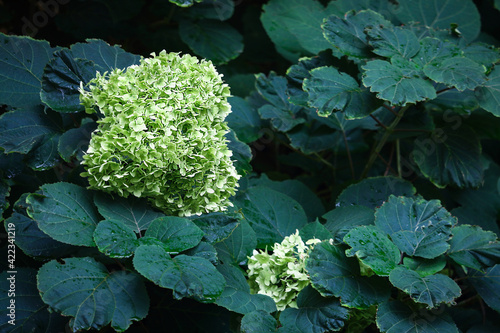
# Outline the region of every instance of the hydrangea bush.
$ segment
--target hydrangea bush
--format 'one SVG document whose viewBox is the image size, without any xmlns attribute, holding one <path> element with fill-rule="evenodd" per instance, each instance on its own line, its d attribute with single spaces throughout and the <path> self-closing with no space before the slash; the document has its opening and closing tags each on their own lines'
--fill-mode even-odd
<svg viewBox="0 0 500 333">
<path fill-rule="evenodd" d="M 267 250 L 263 251 L 254 250 L 248 262 L 248 274 L 250 287 L 252 292 L 270 296 L 276 303 L 277 310 L 281 311 L 288 307 L 292 307 L 297 308 L 296 299 L 301 290 L 311 283 L 305 267 L 305 261 L 314 245 L 321 241 L 314 238 L 304 242 L 299 234 L 298 229 L 295 234 L 285 237 L 281 243 L 275 243 L 273 247 L 273 253 L 269 254 Z"/>
<path fill-rule="evenodd" d="M 162 51 L 159 55 L 152 54 L 152 58 L 142 59 L 140 65 L 133 65 L 124 70 L 116 69 L 109 73 L 99 74 L 89 83 L 88 87 L 81 86 L 81 101 L 88 113 L 95 113 L 97 108 L 102 115 L 98 128 L 92 135 L 89 147 L 83 161 L 86 171 L 83 175 L 89 178 L 90 187 L 123 196 L 147 197 L 153 205 L 168 213 L 183 216 L 224 210 L 229 204 L 228 198 L 234 194 L 239 177 L 231 160 L 232 152 L 228 149 L 224 135 L 229 131 L 224 119 L 232 111 L 227 99 L 230 94 L 229 88 L 222 80 L 211 61 L 199 60 L 195 57 Z"/>
</svg>

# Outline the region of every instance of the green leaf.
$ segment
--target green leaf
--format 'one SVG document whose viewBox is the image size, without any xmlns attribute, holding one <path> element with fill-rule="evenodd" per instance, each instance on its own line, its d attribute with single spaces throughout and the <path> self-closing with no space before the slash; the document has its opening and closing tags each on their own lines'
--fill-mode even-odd
<svg viewBox="0 0 500 333">
<path fill-rule="evenodd" d="M 479 105 L 487 111 L 500 118 L 500 68 L 497 66 L 490 72 L 485 83 L 482 85 L 476 88 L 475 92 L 479 102 Z"/>
<path fill-rule="evenodd" d="M 325 228 L 330 231 L 336 240 L 342 241 L 345 235 L 353 228 L 357 226 L 373 224 L 374 220 L 374 210 L 367 207 L 354 205 L 353 206 L 339 207 L 326 213 L 322 218 L 326 219 Z"/>
<path fill-rule="evenodd" d="M 389 58 L 395 55 L 399 55 L 404 58 L 409 59 L 415 55 L 420 50 L 420 44 L 418 39 L 414 32 L 405 27 L 383 26 L 375 26 L 371 28 L 368 28 L 367 33 L 370 38 L 369 43 L 374 49 L 372 52 L 381 56 Z"/>
<path fill-rule="evenodd" d="M 485 65 L 487 69 L 489 69 L 500 60 L 500 54 L 499 50 L 492 45 L 481 43 L 474 43 L 466 46 L 463 50 L 463 55 L 481 65 Z"/>
<path fill-rule="evenodd" d="M 71 113 L 75 112 L 84 111 L 85 107 L 80 102 L 80 84 L 86 85 L 89 81 L 95 77 L 95 69 L 92 61 L 85 59 L 74 59 L 72 53 L 68 49 L 63 49 L 58 51 L 54 52 L 54 56 L 48 63 L 45 68 L 42 78 L 42 89 L 40 93 L 41 101 L 54 110 L 60 112 L 67 112 Z"/>
<path fill-rule="evenodd" d="M 415 195 L 416 190 L 411 183 L 403 179 L 390 176 L 385 176 L 383 177 L 375 177 L 363 179 L 360 183 L 353 184 L 344 189 L 337 199 L 336 202 L 336 206 L 342 206 L 359 205 L 368 207 L 373 209 L 379 207 L 388 199 L 389 195 L 404 196 L 410 197 Z"/>
<path fill-rule="evenodd" d="M 432 37 L 426 37 L 420 40 L 421 47 L 419 51 L 413 59 L 422 69 L 428 66 L 436 67 L 441 65 L 444 61 L 451 58 L 460 56 L 462 52 L 457 45 L 450 41 Z"/>
<path fill-rule="evenodd" d="M 195 2 L 199 3 L 203 1 L 204 0 L 169 0 L 170 2 L 175 4 L 178 6 L 183 7 L 187 7 L 192 6 Z"/>
<path fill-rule="evenodd" d="M 437 29 L 450 29 L 453 23 L 458 25 L 458 30 L 467 42 L 473 41 L 478 35 L 480 31 L 480 16 L 478 11 L 472 0 L 458 0 L 454 1 L 444 0 L 398 0 L 399 6 L 396 15 L 403 23 L 408 24 L 412 22 L 416 22 L 426 27 Z"/>
<path fill-rule="evenodd" d="M 47 41 L 37 40 L 24 36 L 10 36 L 0 33 L 0 60 L 2 64 L 2 69 L 0 72 L 0 104 L 6 104 L 15 107 L 29 107 L 39 105 L 41 102 L 40 98 L 41 80 L 44 68 L 47 63 L 51 58 L 54 50 Z"/>
<path fill-rule="evenodd" d="M 58 147 L 59 154 L 64 161 L 69 162 L 71 161 L 72 157 L 76 157 L 77 161 L 82 161 L 82 157 L 86 151 L 87 151 L 92 132 L 97 128 L 97 124 L 93 121 L 86 117 L 79 128 L 72 128 L 63 133 L 59 138 Z"/>
<path fill-rule="evenodd" d="M 461 91 L 468 89 L 472 90 L 483 83 L 486 79 L 485 73 L 486 69 L 485 67 L 468 58 L 462 57 L 453 57 L 445 60 L 441 63 L 435 63 L 424 67 L 424 74 L 434 81 L 446 84 L 447 86 L 454 87 L 458 90 Z"/>
<path fill-rule="evenodd" d="M 427 259 L 416 257 L 404 257 L 403 262 L 404 266 L 418 273 L 421 277 L 425 277 L 429 275 L 435 274 L 444 269 L 446 265 L 447 261 L 445 256 L 440 256 L 433 259 Z"/>
<path fill-rule="evenodd" d="M 8 183 L 2 178 L 0 178 L 0 222 L 4 220 L 3 218 L 3 214 L 5 211 L 10 205 L 8 199 L 7 199 L 10 195 L 10 191 L 11 189 Z M 0 172 L 0 176 L 1 176 L 3 172 Z"/>
<path fill-rule="evenodd" d="M 28 208 L 27 211 L 30 217 L 36 221 L 40 229 L 54 239 L 61 242 L 73 245 L 90 246 L 95 246 L 93 238 L 93 234 L 99 219 L 97 211 L 93 203 L 91 192 L 79 186 L 73 184 L 62 182 L 51 184 L 45 184 L 40 189 L 40 193 L 30 194 L 27 199 Z"/>
<path fill-rule="evenodd" d="M 485 270 L 485 274 L 479 271 L 473 271 L 468 275 L 470 282 L 488 306 L 495 310 L 495 311 L 500 312 L 500 264 L 498 264 Z"/>
<path fill-rule="evenodd" d="M 422 309 L 414 311 L 405 304 L 399 301 L 391 301 L 380 304 L 377 311 L 377 325 L 382 332 L 393 333 L 405 332 L 412 333 L 430 333 L 434 332 L 445 333 L 458 333 L 459 331 L 452 319 L 449 315 L 444 312 L 439 312 Z"/>
<path fill-rule="evenodd" d="M 39 171 L 48 170 L 52 168 L 61 162 L 58 150 L 58 145 L 60 138 L 60 133 L 55 133 L 55 134 L 45 137 L 43 143 L 34 150 L 29 153 L 26 159 L 26 165 L 35 171 Z"/>
<path fill-rule="evenodd" d="M 14 275 L 14 279 L 10 279 L 13 275 L 6 271 L 0 273 L 0 304 L 1 308 L 0 313 L 2 319 L 0 322 L 0 332 L 38 332 L 42 333 L 63 332 L 68 319 L 48 311 L 48 306 L 41 300 L 36 282 L 36 271 L 32 268 L 24 268 L 18 267 Z M 12 293 L 11 286 L 11 282 L 15 282 L 15 296 L 8 296 Z M 11 300 L 15 300 L 13 317 L 9 308 L 12 307 Z"/>
<path fill-rule="evenodd" d="M 140 56 L 126 52 L 117 45 L 112 46 L 102 40 L 96 39 L 87 39 L 85 43 L 76 43 L 71 46 L 71 52 L 75 58 L 87 59 L 93 61 L 95 65 L 95 69 L 102 74 L 106 71 L 111 71 L 116 68 L 124 69 L 132 65 L 138 65 L 140 62 Z"/>
<path fill-rule="evenodd" d="M 208 303 L 213 302 L 224 292 L 225 282 L 224 278 L 208 260 L 198 257 L 192 257 L 185 255 L 179 255 L 173 258 L 161 247 L 156 245 L 141 245 L 136 250 L 133 262 L 135 269 L 141 274 L 161 287 L 173 290 L 173 295 L 175 299 L 180 299 L 184 297 L 189 297 L 201 302 Z"/>
<path fill-rule="evenodd" d="M 252 251 L 257 247 L 257 237 L 255 231 L 250 226 L 246 220 L 242 218 L 239 225 L 234 230 L 229 237 L 216 244 L 215 245 L 220 259 L 223 263 L 228 264 L 242 265 L 246 264 L 248 257 L 252 255 Z"/>
<path fill-rule="evenodd" d="M 64 256 L 70 254 L 75 249 L 73 246 L 59 242 L 50 237 L 45 233 L 40 230 L 36 222 L 32 219 L 24 215 L 17 212 L 14 212 L 9 218 L 4 221 L 6 231 L 10 223 L 14 224 L 14 229 L 16 237 L 16 246 L 20 248 L 26 255 L 41 258 L 52 258 Z"/>
<path fill-rule="evenodd" d="M 271 315 L 261 310 L 257 310 L 243 316 L 241 320 L 241 333 L 275 333 L 278 325 L 276 319 Z"/>
<path fill-rule="evenodd" d="M 218 256 L 217 251 L 214 246 L 209 243 L 201 241 L 197 246 L 183 252 L 187 255 L 190 256 L 194 256 L 198 257 L 203 258 L 209 261 L 216 266 L 219 262 L 218 261 Z"/>
<path fill-rule="evenodd" d="M 345 251 L 348 257 L 357 256 L 360 261 L 372 269 L 378 276 L 389 276 L 390 272 L 398 265 L 401 255 L 399 249 L 389 239 L 386 234 L 376 227 L 372 225 L 360 226 L 353 229 L 344 237 L 344 242 L 352 248 Z"/>
<path fill-rule="evenodd" d="M 420 136 L 414 141 L 415 145 L 411 155 L 422 173 L 437 186 L 441 188 L 451 184 L 461 188 L 472 187 L 478 187 L 483 181 L 484 169 L 480 161 L 481 151 L 481 145 L 478 136 L 468 126 L 461 126 L 459 131 L 448 127 L 437 129 L 431 133 Z"/>
<path fill-rule="evenodd" d="M 224 276 L 226 283 L 225 289 L 221 295 L 214 303 L 236 313 L 245 314 L 251 313 L 254 311 L 260 310 L 266 313 L 271 313 L 276 311 L 276 305 L 273 299 L 267 295 L 255 294 L 250 294 L 250 288 L 243 272 L 240 268 L 229 264 L 217 265 L 217 270 Z"/>
<path fill-rule="evenodd" d="M 258 109 L 258 112 L 262 119 L 270 119 L 273 127 L 278 131 L 285 132 L 289 131 L 298 125 L 304 123 L 306 119 L 300 118 L 296 118 L 294 114 L 289 111 L 279 109 L 271 105 L 267 104 Z"/>
<path fill-rule="evenodd" d="M 194 223 L 188 219 L 174 216 L 165 216 L 153 220 L 146 231 L 145 236 L 156 238 L 162 242 L 166 251 L 173 253 L 180 252 L 194 247 L 200 243 L 205 233 Z"/>
<path fill-rule="evenodd" d="M 390 282 L 396 287 L 408 294 L 416 302 L 426 304 L 430 308 L 434 308 L 443 303 L 452 304 L 456 298 L 461 295 L 461 289 L 452 279 L 445 275 L 441 274 L 436 274 L 423 277 L 416 272 L 404 266 L 400 266 L 391 271 L 389 278 Z"/>
<path fill-rule="evenodd" d="M 225 135 L 225 137 L 227 140 L 227 145 L 228 149 L 232 152 L 232 160 L 234 161 L 234 165 L 239 175 L 243 175 L 251 171 L 252 169 L 250 162 L 252 158 L 252 153 L 250 147 L 246 144 L 240 141 L 233 130 L 230 129 Z"/>
<path fill-rule="evenodd" d="M 319 1 L 301 0 L 290 0 L 285 3 L 278 0 L 272 0 L 262 7 L 263 11 L 261 18 L 262 24 L 267 33 L 276 46 L 278 51 L 289 61 L 294 62 L 302 55 L 316 54 L 321 51 L 330 47 L 329 43 L 323 38 L 321 27 L 324 18 L 331 14 Z"/>
<path fill-rule="evenodd" d="M 358 82 L 348 74 L 339 72 L 338 70 L 332 67 L 319 67 L 310 71 L 310 78 L 305 79 L 303 85 L 304 90 L 309 94 L 309 98 L 308 103 L 310 107 L 316 108 L 319 115 L 324 116 L 328 116 L 335 110 L 344 111 L 347 119 L 362 118 L 375 110 L 373 98 L 373 95 L 363 88 L 359 86 Z"/>
<path fill-rule="evenodd" d="M 258 139 L 261 135 L 260 131 L 262 126 L 260 116 L 253 107 L 245 100 L 236 96 L 228 97 L 228 101 L 231 105 L 232 111 L 226 118 L 228 125 L 236 134 L 241 141 L 245 143 L 250 143 Z"/>
<path fill-rule="evenodd" d="M 341 134 L 332 130 L 332 129 L 317 122 L 313 122 L 312 125 L 308 123 L 303 124 L 286 133 L 286 134 L 290 140 L 290 145 L 294 148 L 299 150 L 305 154 L 308 155 L 326 150 L 331 149 L 332 145 Z M 344 142 L 341 143 L 344 147 Z"/>
<path fill-rule="evenodd" d="M 46 114 L 41 107 L 35 107 L 28 109 L 20 109 L 4 113 L 0 117 L 0 147 L 3 148 L 5 153 L 17 152 L 22 154 L 26 154 L 43 144 L 53 136 L 58 133 L 60 129 L 59 118 L 51 113 Z"/>
<path fill-rule="evenodd" d="M 99 222 L 94 232 L 94 240 L 99 250 L 99 251 L 112 258 L 126 258 L 132 256 L 139 243 L 136 235 L 133 230 L 124 225 L 121 221 L 107 220 Z"/>
<path fill-rule="evenodd" d="M 383 60 L 372 60 L 362 67 L 364 71 L 363 78 L 363 84 L 373 92 L 378 92 L 377 97 L 388 101 L 393 105 L 405 105 L 409 103 L 414 103 L 428 99 L 432 99 L 436 98 L 436 92 L 431 82 L 423 78 L 421 74 L 421 70 L 416 64 L 412 63 L 398 55 L 392 57 L 390 63 Z"/>
<path fill-rule="evenodd" d="M 153 220 L 154 220 L 165 215 L 164 214 L 154 210 L 150 207 L 146 200 L 133 197 L 125 198 L 117 196 L 114 197 L 108 194 L 100 192 L 95 194 L 94 198 L 94 202 L 99 212 L 105 219 L 119 222 L 124 226 L 138 234 L 142 231 L 147 229 Z"/>
<path fill-rule="evenodd" d="M 477 226 L 465 225 L 460 225 L 452 228 L 453 237 L 450 241 L 450 248 L 447 253 L 455 262 L 461 265 L 472 268 L 476 270 L 482 271 L 486 268 L 492 266 L 500 261 L 500 244 L 497 239 L 497 235 L 490 231 L 486 231 Z"/>
<path fill-rule="evenodd" d="M 204 232 L 204 240 L 210 243 L 216 243 L 221 241 L 229 237 L 234 230 L 239 226 L 239 216 L 237 217 L 222 213 L 218 212 L 213 213 L 205 214 L 199 216 L 194 216 L 190 217 L 195 224 Z"/>
<path fill-rule="evenodd" d="M 352 11 L 347 12 L 342 18 L 335 15 L 329 16 L 322 25 L 324 36 L 329 42 L 343 54 L 352 59 L 366 59 L 372 57 L 371 48 L 368 44 L 367 37 L 364 31 L 369 27 L 376 26 L 389 26 L 393 25 L 389 21 L 385 20 L 383 16 L 371 10 L 363 10 L 358 12 Z"/>
<path fill-rule="evenodd" d="M 257 74 L 255 84 L 256 89 L 262 98 L 263 98 L 275 107 L 281 110 L 287 111 L 291 114 L 295 114 L 302 108 L 291 103 L 288 98 L 287 91 L 288 87 L 286 78 L 281 76 L 276 75 L 274 72 L 270 72 L 268 76 L 261 74 Z"/>
<path fill-rule="evenodd" d="M 345 321 L 348 317 L 349 312 L 347 308 L 342 307 L 338 299 L 331 297 L 323 297 L 314 289 L 310 286 L 306 286 L 299 294 L 297 300 L 298 308 L 287 308 L 281 313 L 279 318 L 282 325 L 280 331 L 293 333 L 297 332 L 320 333 L 326 332 L 339 331 L 343 328 Z"/>
<path fill-rule="evenodd" d="M 243 37 L 237 30 L 227 23 L 214 20 L 202 20 L 195 22 L 188 20 L 181 20 L 179 26 L 179 33 L 181 38 L 197 55 L 210 60 L 217 64 L 224 64 L 237 57 L 243 50 Z"/>
<path fill-rule="evenodd" d="M 296 201 L 289 197 L 276 191 L 263 187 L 254 187 L 246 191 L 242 197 L 237 200 L 237 206 L 242 209 L 243 214 L 257 235 L 257 248 L 263 248 L 273 245 L 282 241 L 285 237 L 294 233 L 308 222 L 304 210 Z"/>
<path fill-rule="evenodd" d="M 300 229 L 299 233 L 302 239 L 302 240 L 306 241 L 314 238 L 322 240 L 328 240 L 332 238 L 333 237 L 330 231 L 322 224 L 316 219 L 316 221 L 311 223 L 306 224 L 302 229 Z"/>
<path fill-rule="evenodd" d="M 443 208 L 438 200 L 433 200 L 427 201 L 421 198 L 398 197 L 391 195 L 388 200 L 379 208 L 375 211 L 375 225 L 388 234 L 399 249 L 410 256 L 417 256 L 429 259 L 434 258 L 444 253 L 449 247 L 448 241 L 451 237 L 451 228 L 457 221 L 450 213 Z"/>
<path fill-rule="evenodd" d="M 377 277 L 369 277 L 361 276 L 358 262 L 356 259 L 346 257 L 342 248 L 338 246 L 332 245 L 327 241 L 315 245 L 309 254 L 309 258 L 306 261 L 306 269 L 310 276 L 312 286 L 321 293 L 322 296 L 327 297 L 335 296 L 340 297 L 342 305 L 349 307 L 364 309 L 369 308 L 371 305 L 378 304 L 389 298 L 390 294 L 390 290 L 389 286 L 383 278 Z"/>
<path fill-rule="evenodd" d="M 195 6 L 191 6 L 186 12 L 186 15 L 192 18 L 197 19 L 203 18 L 208 19 L 216 19 L 222 21 L 226 20 L 232 17 L 234 11 L 235 3 L 231 0 L 206 0 Z"/>
<path fill-rule="evenodd" d="M 40 269 L 37 276 L 37 286 L 43 301 L 64 316 L 71 316 L 70 326 L 73 331 L 103 328 L 111 322 L 111 327 L 119 332 L 125 331 L 134 320 L 141 320 L 147 315 L 149 308 L 149 299 L 143 282 L 139 275 L 133 272 L 121 271 L 109 272 L 105 266 L 91 258 L 86 257 L 82 258 L 67 258 L 61 263 L 54 260 L 43 265 Z"/>
</svg>

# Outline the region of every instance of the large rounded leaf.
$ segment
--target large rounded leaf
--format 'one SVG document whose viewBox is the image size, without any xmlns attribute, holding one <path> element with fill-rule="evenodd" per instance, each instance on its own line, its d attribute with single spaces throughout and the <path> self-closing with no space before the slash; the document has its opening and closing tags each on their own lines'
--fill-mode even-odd
<svg viewBox="0 0 500 333">
<path fill-rule="evenodd" d="M 172 289 L 175 298 L 180 299 L 184 297 L 191 297 L 201 302 L 213 302 L 221 295 L 224 290 L 225 284 L 225 279 L 208 260 L 198 257 L 193 257 L 185 255 L 179 255 L 173 258 L 162 247 L 155 245 L 141 245 L 136 250 L 133 262 L 134 266 L 138 272 L 161 287 Z"/>
<path fill-rule="evenodd" d="M 95 329 L 100 329 L 110 323 L 116 331 L 123 332 L 130 326 L 133 320 L 141 320 L 147 315 L 149 308 L 149 299 L 141 277 L 136 273 L 125 271 L 117 271 L 110 273 L 104 265 L 91 258 L 69 258 L 60 263 L 54 260 L 47 263 L 41 267 L 37 275 L 38 287 L 43 301 L 63 315 L 73 317 L 70 323 L 72 331 Z"/>
<path fill-rule="evenodd" d="M 40 229 L 54 239 L 67 244 L 87 246 L 95 246 L 93 234 L 97 224 L 100 218 L 93 203 L 91 192 L 84 188 L 70 183 L 62 182 L 58 183 L 42 185 L 40 193 L 36 193 L 29 195 L 27 199 L 28 207 L 27 211 L 30 217 L 37 222 Z"/>
<path fill-rule="evenodd" d="M 205 233 L 191 221 L 185 218 L 170 216 L 156 218 L 150 225 L 145 234 L 145 236 L 155 238 L 159 240 L 164 244 L 164 248 L 170 252 L 180 252 L 194 247 L 199 244 Z"/>
<path fill-rule="evenodd" d="M 420 198 L 415 199 L 406 197 L 398 197 L 391 195 L 388 201 L 375 211 L 375 225 L 388 234 L 400 250 L 411 256 L 417 256 L 429 259 L 434 258 L 444 253 L 449 247 L 448 241 L 451 237 L 451 227 L 457 222 L 455 218 L 441 206 L 438 200 L 427 201 Z"/>
<path fill-rule="evenodd" d="M 486 303 L 490 307 L 500 313 L 500 263 L 494 266 L 489 268 L 483 273 L 479 271 L 472 271 L 469 275 L 469 280 L 478 293 Z"/>
<path fill-rule="evenodd" d="M 340 297 L 342 305 L 364 309 L 384 301 L 390 296 L 390 287 L 384 279 L 379 277 L 367 277 L 361 276 L 360 271 L 359 264 L 356 259 L 346 257 L 342 248 L 338 246 L 333 245 L 328 242 L 323 242 L 316 245 L 310 253 L 306 263 L 306 269 L 310 276 L 312 286 L 324 296 L 328 297 L 333 296 Z"/>
<path fill-rule="evenodd" d="M 455 299 L 461 295 L 461 288 L 450 278 L 442 274 L 436 274 L 423 277 L 416 272 L 406 267 L 400 266 L 393 270 L 390 274 L 389 278 L 392 284 L 406 293 L 416 302 L 427 304 L 429 308 L 434 308 L 443 303 L 452 303 Z"/>
<path fill-rule="evenodd" d="M 109 220 L 104 220 L 98 224 L 94 232 L 94 239 L 99 251 L 113 258 L 124 258 L 132 256 L 134 251 L 139 244 L 139 240 L 134 232 L 126 227 L 120 222 Z"/>
</svg>

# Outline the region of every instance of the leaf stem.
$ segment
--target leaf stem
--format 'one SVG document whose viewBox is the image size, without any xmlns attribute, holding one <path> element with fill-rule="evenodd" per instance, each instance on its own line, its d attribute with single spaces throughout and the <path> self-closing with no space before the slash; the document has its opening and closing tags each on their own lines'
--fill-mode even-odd
<svg viewBox="0 0 500 333">
<path fill-rule="evenodd" d="M 453 89 L 453 87 L 449 87 L 442 89 L 436 92 L 436 94 L 439 94 L 446 91 Z"/>
<path fill-rule="evenodd" d="M 385 104 L 383 104 L 383 107 L 390 111 L 392 113 L 396 116 L 397 116 L 397 114 L 392 107 L 389 106 Z"/>
<path fill-rule="evenodd" d="M 353 162 L 350 151 L 348 143 L 347 138 L 345 131 L 342 131 L 343 138 L 347 153 L 351 174 L 353 181 L 355 178 L 355 174 L 354 169 Z"/>
<path fill-rule="evenodd" d="M 381 121 L 372 114 L 370 114 L 370 117 L 376 121 L 379 126 L 385 129 L 387 129 L 387 128 L 384 124 L 380 122 Z"/>
<path fill-rule="evenodd" d="M 398 138 L 396 141 L 396 150 L 397 168 L 397 173 L 399 178 L 403 177 L 402 176 L 401 158 L 400 149 L 400 141 Z"/>
<path fill-rule="evenodd" d="M 365 167 L 361 175 L 361 179 L 365 178 L 367 174 L 371 168 L 377 157 L 380 152 L 385 144 L 390 135 L 394 132 L 395 128 L 398 124 L 402 118 L 405 112 L 412 104 L 408 104 L 401 108 L 396 115 L 396 117 L 390 125 L 386 129 L 385 133 L 375 146 L 370 155 L 368 162 Z"/>
</svg>

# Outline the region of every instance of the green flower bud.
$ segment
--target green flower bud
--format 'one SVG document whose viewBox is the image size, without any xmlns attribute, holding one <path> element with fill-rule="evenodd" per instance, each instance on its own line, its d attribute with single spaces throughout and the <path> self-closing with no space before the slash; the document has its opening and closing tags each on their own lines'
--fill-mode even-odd
<svg viewBox="0 0 500 333">
<path fill-rule="evenodd" d="M 228 149 L 224 135 L 229 131 L 224 119 L 232 111 L 227 99 L 230 94 L 228 85 L 224 83 L 211 62 L 204 60 L 199 61 L 196 57 L 163 51 L 158 55 L 152 54 L 152 58 L 142 59 L 140 65 L 132 65 L 125 70 L 115 69 L 111 73 L 98 74 L 90 83 L 86 91 L 82 85 L 80 99 L 89 114 L 98 109 L 102 115 L 97 129 L 92 135 L 89 147 L 82 161 L 86 171 L 81 175 L 87 177 L 91 188 L 125 196 L 147 197 L 152 204 L 170 215 L 186 216 L 225 210 L 230 204 L 229 197 L 235 194 L 239 177 L 231 159 L 232 152 Z"/>
<path fill-rule="evenodd" d="M 305 244 L 302 240 L 297 229 L 296 233 L 284 238 L 281 244 L 275 243 L 273 247 L 273 253 L 269 254 L 267 251 L 260 251 L 254 250 L 252 257 L 249 257 L 248 266 L 248 280 L 252 293 L 257 293 L 270 296 L 276 303 L 278 311 L 282 311 L 287 307 L 292 307 L 297 308 L 296 299 L 300 291 L 310 283 L 310 279 L 305 268 L 305 261 L 308 256 L 309 252 L 316 243 L 321 242 L 318 238 L 309 240 Z"/>
</svg>

